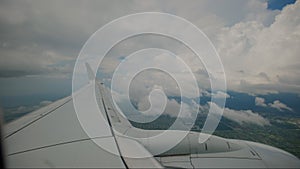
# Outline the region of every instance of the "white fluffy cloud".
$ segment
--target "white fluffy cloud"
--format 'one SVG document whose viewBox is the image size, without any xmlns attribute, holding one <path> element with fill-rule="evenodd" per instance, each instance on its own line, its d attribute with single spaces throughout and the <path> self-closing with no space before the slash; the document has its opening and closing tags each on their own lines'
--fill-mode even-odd
<svg viewBox="0 0 300 169">
<path fill-rule="evenodd" d="M 240 124 L 247 123 L 259 125 L 261 126 L 270 125 L 270 124 L 268 120 L 261 116 L 257 113 L 253 112 L 250 110 L 235 110 L 227 108 L 224 108 L 223 116 Z M 214 103 L 210 102 L 209 104 L 212 106 L 220 108 L 219 107 L 219 106 Z"/>
<path fill-rule="evenodd" d="M 285 109 L 290 111 L 294 111 L 292 109 L 285 104 L 280 102 L 279 100 L 275 100 L 273 103 L 269 103 L 268 105 L 273 108 L 280 110 L 278 111 L 283 111 Z"/>
<path fill-rule="evenodd" d="M 169 115 L 172 117 L 187 118 L 185 119 L 195 118 L 198 112 L 199 105 L 197 105 L 195 101 L 191 100 L 191 104 L 188 104 L 184 102 L 179 103 L 174 99 L 170 99 L 165 96 L 161 87 L 159 92 L 156 91 L 158 87 L 156 87 L 150 92 L 152 93 L 148 96 L 149 95 L 143 95 L 143 97 L 139 99 L 133 98 L 129 98 L 133 101 L 137 101 L 136 105 L 139 112 L 145 116 L 148 116 L 157 117 L 163 114 L 165 115 Z M 126 112 L 125 108 L 129 108 L 125 105 L 124 99 L 127 98 L 123 95 L 118 94 L 120 93 L 113 92 L 116 100 L 115 100 L 118 105 L 121 109 L 121 110 Z M 181 109 L 181 114 L 180 112 Z"/>
<path fill-rule="evenodd" d="M 195 117 L 195 116 L 197 112 L 194 107 L 183 102 L 179 103 L 175 100 L 173 99 L 169 99 L 165 109 L 164 114 L 170 115 L 172 117 L 187 118 L 191 118 Z M 179 115 L 180 110 L 180 106 L 182 111 Z"/>
<path fill-rule="evenodd" d="M 168 115 L 172 117 L 177 117 L 185 119 L 192 119 L 196 118 L 198 112 L 200 109 L 202 113 L 208 113 L 209 107 L 209 106 L 213 106 L 218 109 L 221 109 L 218 105 L 210 101 L 207 105 L 201 106 L 192 101 L 192 102 L 193 103 L 189 104 L 183 102 L 179 103 L 176 100 L 172 99 L 167 99 L 166 105 L 163 114 Z M 226 108 L 224 108 L 223 115 L 223 117 L 227 118 L 240 124 L 246 123 L 251 124 L 255 124 L 260 126 L 271 125 L 268 119 L 266 119 L 257 113 L 254 112 L 250 110 L 237 110 Z M 138 104 L 138 107 L 139 111 L 144 111 L 150 109 L 150 104 L 148 99 L 150 98 L 146 97 L 143 100 L 142 98 Z M 163 113 L 157 111 L 155 108 L 148 112 L 150 114 L 144 114 L 145 116 L 143 117 L 152 116 L 157 116 L 157 117 Z M 152 98 L 152 104 L 157 106 L 156 104 L 161 104 L 161 101 L 158 100 L 162 99 L 157 95 L 153 95 L 154 97 L 158 96 L 160 98 Z M 118 105 L 122 105 L 122 96 L 118 96 L 117 99 Z M 179 116 L 180 106 L 182 109 L 182 114 L 180 115 Z"/>
<path fill-rule="evenodd" d="M 194 99 L 189 99 L 185 98 L 185 102 L 179 102 L 172 98 L 167 98 L 164 90 L 162 86 L 155 85 L 146 91 L 140 90 L 139 93 L 141 95 L 133 94 L 129 94 L 129 98 L 132 105 L 133 104 L 135 110 L 138 110 L 138 112 L 135 111 L 134 113 L 143 114 L 146 116 L 158 116 L 162 114 L 162 113 L 174 117 L 190 118 L 195 116 L 197 114 L 199 106 Z M 113 99 L 118 106 L 123 112 L 132 113 L 127 111 L 132 109 L 128 107 L 126 100 L 127 98 L 126 94 L 121 94 L 117 92 L 112 90 Z M 183 114 L 179 114 L 181 108 Z"/>
<path fill-rule="evenodd" d="M 288 110 L 292 112 L 293 111 L 292 108 L 288 107 L 287 105 L 283 103 L 278 100 L 276 100 L 272 103 L 269 103 L 268 105 L 265 103 L 265 99 L 264 98 L 256 97 L 255 100 L 255 105 L 258 106 L 266 107 L 268 106 L 274 108 L 280 111 L 281 111 L 285 110 L 283 109 Z"/>
<path fill-rule="evenodd" d="M 286 6 L 275 18 L 274 22 L 270 25 L 265 25 L 258 20 L 246 21 L 237 23 L 230 27 L 225 27 L 219 35 L 219 39 L 217 47 L 224 64 L 225 70 L 227 77 L 227 82 L 230 89 L 257 93 L 276 92 L 280 91 L 289 92 L 300 92 L 300 78 L 296 75 L 300 73 L 299 67 L 300 37 L 300 1 L 297 1 L 295 4 Z"/>
<path fill-rule="evenodd" d="M 281 11 L 273 11 L 267 10 L 267 3 L 259 1 L 249 1 L 247 2 L 241 2 L 243 10 L 239 19 L 234 16 L 229 11 L 223 12 L 225 8 L 219 9 L 218 7 L 204 12 L 199 12 L 198 18 L 202 18 L 200 20 L 194 15 L 183 9 L 172 7 L 178 11 L 173 13 L 181 16 L 185 16 L 207 33 L 209 37 L 215 45 L 221 57 L 224 66 L 227 79 L 228 88 L 231 90 L 254 93 L 298 92 L 300 92 L 299 66 L 298 57 L 300 41 L 299 33 L 300 21 L 299 17 L 300 5 L 299 1 L 286 7 Z M 195 63 L 195 58 L 191 57 L 189 53 L 181 48 L 178 48 L 180 54 L 196 75 L 200 87 L 206 88 L 210 88 L 208 76 L 203 65 Z M 140 40 L 138 45 L 150 43 L 148 41 Z M 161 43 L 162 48 L 167 45 L 172 46 L 169 42 Z M 210 9 L 211 1 L 203 4 L 209 6 Z M 188 2 L 187 7 L 193 8 Z M 237 4 L 230 4 L 232 8 Z M 194 2 L 192 4 L 198 6 Z M 162 58 L 160 61 L 164 61 Z"/>
<path fill-rule="evenodd" d="M 131 92 L 134 96 L 133 99 L 137 102 L 139 98 L 143 97 L 155 86 L 162 86 L 166 95 L 171 96 L 181 96 L 189 98 L 194 98 L 200 96 L 200 91 L 198 91 L 198 86 L 195 79 L 193 78 L 193 74 L 190 74 L 188 68 L 183 64 L 179 58 L 174 56 L 167 53 L 163 53 L 158 55 L 152 55 L 152 53 L 145 57 L 137 57 L 127 59 L 119 65 L 123 66 L 115 72 L 113 82 L 113 90 L 122 94 L 127 85 L 127 82 L 130 83 Z M 148 69 L 143 69 L 141 61 L 142 62 L 147 62 L 146 66 L 152 68 Z M 143 70 L 135 76 L 131 76 L 136 74 L 136 70 Z M 135 69 L 137 64 L 139 68 L 142 67 L 142 69 Z"/>
<path fill-rule="evenodd" d="M 225 117 L 232 120 L 237 122 L 241 124 L 244 123 L 251 123 L 263 126 L 266 125 L 270 125 L 269 121 L 261 116 L 257 113 L 255 113 L 250 110 L 235 110 L 227 108 L 225 108 L 223 113 L 224 117 Z"/>
<path fill-rule="evenodd" d="M 266 107 L 267 105 L 265 103 L 265 99 L 264 98 L 256 97 L 255 100 L 255 105 L 258 106 Z"/>
<path fill-rule="evenodd" d="M 221 91 L 217 91 L 217 93 L 213 94 L 215 93 L 211 94 L 216 98 L 230 98 L 230 95 L 227 93 Z"/>
</svg>

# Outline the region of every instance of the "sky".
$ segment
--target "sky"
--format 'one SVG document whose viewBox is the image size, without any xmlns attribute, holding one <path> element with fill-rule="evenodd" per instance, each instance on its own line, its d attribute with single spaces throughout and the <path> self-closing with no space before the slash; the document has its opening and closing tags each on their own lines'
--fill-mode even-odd
<svg viewBox="0 0 300 169">
<path fill-rule="evenodd" d="M 268 9 L 274 10 L 277 9 L 282 10 L 282 7 L 283 9 L 286 5 L 295 3 L 296 0 L 268 0 Z"/>
<path fill-rule="evenodd" d="M 165 12 L 183 17 L 197 26 L 205 33 L 214 45 L 219 54 L 225 70 L 228 90 L 250 94 L 291 93 L 300 94 L 300 62 L 299 58 L 300 48 L 300 2 L 291 0 L 284 1 L 280 0 L 256 0 L 242 1 L 238 0 L 216 1 L 207 0 L 197 1 L 157 1 L 74 1 L 69 0 L 57 1 L 5 0 L 0 2 L 0 97 L 3 108 L 45 101 L 65 96 L 71 93 L 71 79 L 75 61 L 83 45 L 92 34 L 107 23 L 122 16 L 139 12 Z M 194 56 L 178 43 L 166 38 L 151 36 L 133 38 L 124 43 L 114 47 L 100 69 L 103 77 L 107 79 L 119 62 L 134 50 L 150 46 L 157 46 L 176 51 L 186 62 L 196 76 L 201 88 L 201 95 L 208 91 L 210 86 L 205 69 L 202 64 L 194 61 Z M 145 79 L 141 76 L 135 88 L 136 92 L 145 90 L 145 81 L 150 84 L 162 83 L 163 76 L 156 72 L 152 72 L 153 80 Z M 279 101 L 266 106 L 285 108 Z M 257 104 L 264 106 L 263 99 L 257 98 Z M 169 62 L 163 57 L 158 57 L 159 62 Z M 176 94 L 176 86 L 173 90 L 169 89 L 169 94 Z M 269 124 L 265 120 L 262 124 Z M 139 106 L 143 107 L 142 100 Z"/>
</svg>

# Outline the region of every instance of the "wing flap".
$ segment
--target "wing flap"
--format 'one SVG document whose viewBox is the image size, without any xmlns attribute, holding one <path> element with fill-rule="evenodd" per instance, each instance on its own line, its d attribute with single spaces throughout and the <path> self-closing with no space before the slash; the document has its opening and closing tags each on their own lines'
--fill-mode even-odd
<svg viewBox="0 0 300 169">
<path fill-rule="evenodd" d="M 135 140 L 123 137 L 120 137 L 116 136 L 119 148 L 120 148 L 120 151 L 126 163 L 129 168 L 163 168 L 159 162 L 155 159 L 149 151 L 145 149 L 145 147 L 136 141 Z"/>
</svg>

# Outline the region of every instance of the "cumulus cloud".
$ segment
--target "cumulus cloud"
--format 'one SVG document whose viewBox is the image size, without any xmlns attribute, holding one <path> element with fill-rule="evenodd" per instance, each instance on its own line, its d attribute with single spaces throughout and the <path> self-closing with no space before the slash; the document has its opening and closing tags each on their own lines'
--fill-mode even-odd
<svg viewBox="0 0 300 169">
<path fill-rule="evenodd" d="M 211 94 L 216 98 L 230 98 L 230 95 L 227 93 L 221 91 L 217 91 L 217 93 L 213 94 L 215 93 Z"/>
<path fill-rule="evenodd" d="M 174 99 L 167 99 L 166 105 L 164 110 L 163 113 L 159 112 L 156 111 L 156 109 L 152 109 L 152 111 L 148 111 L 149 114 L 143 114 L 146 116 L 158 116 L 162 114 L 166 115 L 170 115 L 172 117 L 177 117 L 185 119 L 191 119 L 196 118 L 197 114 L 199 110 L 204 113 L 208 113 L 209 107 L 210 106 L 214 106 L 214 108 L 221 109 L 218 105 L 212 102 L 210 102 L 206 105 L 202 106 L 198 105 L 197 103 L 193 101 L 190 103 L 185 103 L 183 102 L 179 103 Z M 224 117 L 236 122 L 240 124 L 246 123 L 259 125 L 260 126 L 271 125 L 268 119 L 267 119 L 263 117 L 257 113 L 250 110 L 237 110 L 226 108 L 225 107 L 223 114 Z M 151 105 L 149 101 L 147 96 L 146 98 L 142 99 L 138 103 L 138 110 L 140 111 L 144 111 L 149 109 Z M 122 97 L 120 96 L 117 101 L 119 106 L 120 104 L 122 108 Z M 152 98 L 151 100 L 160 100 L 160 96 L 157 95 L 158 98 Z M 180 106 L 182 109 L 182 114 L 180 115 L 179 116 Z M 154 104 L 152 105 L 159 104 L 161 103 L 159 101 L 157 103 L 155 102 L 151 103 Z"/>
<path fill-rule="evenodd" d="M 194 120 L 197 116 L 199 106 L 194 99 L 186 99 L 180 102 L 180 101 L 174 98 L 167 98 L 163 91 L 163 88 L 159 86 L 154 86 L 150 93 L 145 92 L 145 95 L 139 96 L 139 99 L 133 98 L 137 96 L 129 96 L 131 103 L 126 101 L 127 96 L 125 94 L 121 94 L 114 91 L 112 91 L 113 96 L 120 111 L 125 115 L 132 121 L 143 123 L 149 122 L 153 121 L 162 115 L 167 115 L 171 117 L 179 118 L 181 122 L 188 123 Z M 133 104 L 132 108 L 129 104 Z"/>
<path fill-rule="evenodd" d="M 261 116 L 257 113 L 255 113 L 250 110 L 235 110 L 227 108 L 225 108 L 224 111 L 224 117 L 228 118 L 241 124 L 244 123 L 251 123 L 256 124 L 262 126 L 266 125 L 270 125 L 269 121 Z"/>
<path fill-rule="evenodd" d="M 198 88 L 197 80 L 193 76 L 193 74 L 189 72 L 189 68 L 184 64 L 179 57 L 176 57 L 168 53 L 160 53 L 158 54 L 152 52 L 142 55 L 144 56 L 126 59 L 121 65 L 118 70 L 119 71 L 114 72 L 113 90 L 114 90 L 120 93 L 124 92 L 129 80 L 130 82 L 131 93 L 137 96 L 137 98 L 139 94 L 140 96 L 146 92 L 150 92 L 153 86 L 158 85 L 162 86 L 168 96 L 181 96 L 189 98 L 194 98 L 199 96 L 200 92 Z M 135 77 L 136 70 L 141 70 Z M 149 69 L 144 69 L 143 65 L 145 65 Z M 147 59 L 147 63 L 145 63 L 145 59 Z"/>
<path fill-rule="evenodd" d="M 224 99 L 232 97 L 226 92 L 221 91 L 213 92 L 205 90 L 201 90 L 201 93 L 200 98 L 201 96 L 208 97 L 212 97 L 212 96 L 216 99 Z"/>
<path fill-rule="evenodd" d="M 298 55 L 300 51 L 299 47 L 300 21 L 300 3 L 298 0 L 296 3 L 285 7 L 275 18 L 273 23 L 266 25 L 258 20 L 255 20 L 239 22 L 230 27 L 225 27 L 219 35 L 219 39 L 217 47 L 223 61 L 227 77 L 228 87 L 234 90 L 237 90 L 256 93 L 283 92 L 300 92 L 299 76 L 294 76 L 299 73 L 299 63 Z"/>
<path fill-rule="evenodd" d="M 259 125 L 261 126 L 270 125 L 270 123 L 268 120 L 261 116 L 257 113 L 253 112 L 250 110 L 235 110 L 227 108 L 224 108 L 223 115 L 224 117 L 234 121 L 240 124 L 247 123 Z M 210 106 L 218 107 L 220 110 L 220 107 L 214 103 L 213 102 L 209 102 Z"/>
<path fill-rule="evenodd" d="M 292 112 L 293 111 L 292 108 L 288 107 L 287 105 L 283 103 L 278 100 L 276 100 L 272 103 L 269 103 L 268 105 L 265 103 L 265 99 L 264 98 L 256 97 L 255 100 L 255 105 L 258 106 L 266 107 L 268 106 L 274 108 L 280 111 L 287 110 Z"/>
<path fill-rule="evenodd" d="M 292 112 L 293 110 L 285 104 L 279 101 L 280 100 L 276 100 L 272 103 L 267 104 L 271 107 L 276 109 L 280 111 L 283 111 L 284 109 Z"/>
<path fill-rule="evenodd" d="M 198 104 L 193 100 L 190 100 L 189 103 L 184 102 L 180 102 L 180 103 L 174 99 L 167 98 L 163 92 L 163 90 L 157 91 L 156 90 L 158 89 L 154 89 L 154 91 L 153 89 L 148 97 L 148 95 L 144 95 L 141 99 L 137 99 L 136 106 L 137 111 L 131 112 L 128 113 L 132 113 L 135 115 L 141 114 L 145 116 L 148 116 L 157 117 L 163 114 L 164 115 L 168 115 L 172 117 L 186 118 L 187 119 L 191 118 L 195 118 L 198 112 L 198 108 L 199 108 Z M 121 95 L 117 92 L 113 92 L 115 100 L 119 107 L 121 111 L 125 112 L 124 114 L 131 116 L 133 114 L 126 114 L 126 112 L 129 108 L 128 107 L 127 102 L 125 102 L 126 97 L 125 95 Z M 130 98 L 131 100 L 135 100 L 136 99 Z M 181 109 L 181 114 L 180 112 Z"/>
<path fill-rule="evenodd" d="M 227 79 L 228 88 L 232 90 L 245 92 L 256 93 L 295 92 L 300 92 L 300 80 L 298 75 L 299 71 L 298 56 L 299 51 L 299 30 L 298 28 L 300 23 L 299 18 L 299 2 L 286 7 L 281 11 L 271 11 L 267 9 L 267 4 L 259 1 L 249 1 L 245 3 L 241 2 L 244 6 L 245 10 L 239 19 L 234 17 L 230 13 L 224 14 L 221 10 L 212 14 L 206 11 L 201 21 L 196 19 L 193 15 L 189 16 L 187 11 L 184 12 L 179 9 L 177 14 L 182 14 L 192 19 L 191 21 L 204 30 L 215 44 L 223 62 Z M 182 57 L 191 68 L 200 84 L 200 87 L 210 89 L 209 78 L 208 74 L 202 64 L 196 64 L 195 60 L 187 51 L 175 44 L 171 44 L 167 41 L 160 44 L 163 48 L 167 44 L 177 49 L 175 53 L 180 53 L 180 57 Z M 201 24 L 205 23 L 209 23 L 205 18 L 206 15 L 214 21 L 210 22 L 215 22 L 223 23 L 214 25 L 214 29 L 204 29 L 207 28 Z M 141 38 L 136 44 L 139 46 L 153 44 Z M 229 4 L 233 7 L 237 4 Z M 211 5 L 209 1 L 206 5 Z M 221 12 L 224 16 L 220 16 Z M 227 20 L 230 16 L 231 20 Z M 211 30 L 214 33 L 210 34 Z"/>
<path fill-rule="evenodd" d="M 258 106 L 266 107 L 267 105 L 265 103 L 265 99 L 264 98 L 256 97 L 255 100 L 255 105 Z"/>
<path fill-rule="evenodd" d="M 196 117 L 195 116 L 197 112 L 196 110 L 195 112 L 195 107 L 192 106 L 194 105 L 189 105 L 183 102 L 179 103 L 176 100 L 172 99 L 168 99 L 167 102 L 166 106 L 163 112 L 164 115 L 170 115 L 171 117 L 188 118 Z M 152 112 L 152 114 L 146 114 L 149 115 L 157 115 L 155 111 Z M 180 109 L 180 108 L 182 109 L 182 113 L 180 114 L 179 115 Z M 143 104 L 141 101 L 139 104 Z"/>
</svg>

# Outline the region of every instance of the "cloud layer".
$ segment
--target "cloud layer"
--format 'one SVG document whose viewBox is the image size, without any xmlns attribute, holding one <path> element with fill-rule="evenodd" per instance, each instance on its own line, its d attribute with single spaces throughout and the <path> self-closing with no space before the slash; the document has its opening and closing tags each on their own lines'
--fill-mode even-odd
<svg viewBox="0 0 300 169">
<path fill-rule="evenodd" d="M 87 2 L 59 1 L 44 2 L 38 1 L 1 1 L 0 30 L 1 40 L 0 51 L 1 55 L 0 72 L 0 77 L 16 77 L 30 75 L 62 74 L 71 73 L 74 60 L 83 44 L 93 32 L 111 20 L 130 13 L 149 11 L 155 11 L 166 12 L 184 17 L 196 25 L 206 33 L 215 45 L 221 56 L 226 71 L 228 85 L 230 89 L 248 92 L 271 92 L 282 91 L 299 92 L 300 81 L 298 56 L 299 50 L 299 7 L 299 1 L 285 7 L 282 11 L 268 10 L 266 1 L 239 1 L 233 0 L 225 2 L 214 2 L 208 1 L 154 1 L 148 2 L 134 1 L 130 3 L 123 1 L 117 3 L 100 1 Z M 194 72 L 200 70 L 199 65 L 195 65 Z M 149 41 L 140 41 L 140 44 L 149 44 Z M 182 56 L 186 55 L 183 51 Z"/>
</svg>

